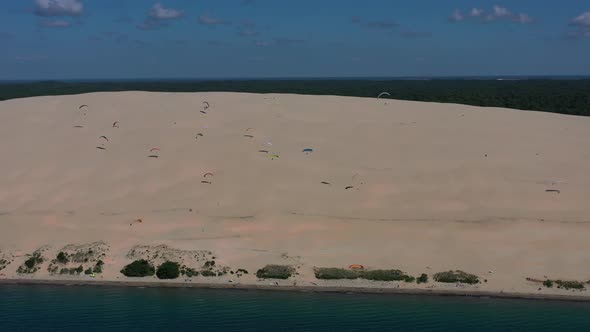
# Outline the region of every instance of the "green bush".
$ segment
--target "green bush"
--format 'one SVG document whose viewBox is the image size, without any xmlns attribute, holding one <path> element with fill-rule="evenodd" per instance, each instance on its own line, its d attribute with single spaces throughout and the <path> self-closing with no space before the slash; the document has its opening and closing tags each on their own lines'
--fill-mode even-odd
<svg viewBox="0 0 590 332">
<path fill-rule="evenodd" d="M 120 272 L 124 275 L 128 277 L 138 277 L 153 276 L 155 273 L 155 269 L 153 265 L 146 260 L 141 259 L 133 262 L 125 266 Z"/>
<path fill-rule="evenodd" d="M 563 288 L 567 290 L 572 289 L 576 289 L 580 290 L 585 289 L 584 283 L 577 281 L 570 281 L 556 280 L 555 283 L 557 284 L 558 288 Z"/>
<path fill-rule="evenodd" d="M 166 261 L 159 266 L 157 270 L 156 275 L 159 279 L 174 279 L 179 277 L 180 273 L 180 264 L 176 262 Z"/>
<path fill-rule="evenodd" d="M 93 269 L 90 267 L 89 267 L 84 271 L 85 275 L 89 275 L 93 273 Z"/>
<path fill-rule="evenodd" d="M 361 274 L 361 278 L 369 280 L 380 281 L 399 281 L 404 280 L 404 281 L 408 280 L 412 278 L 400 270 L 371 270 L 367 271 L 363 271 Z"/>
<path fill-rule="evenodd" d="M 296 271 L 293 267 L 286 265 L 266 265 L 264 268 L 260 269 L 256 272 L 256 277 L 263 279 L 288 279 Z"/>
<path fill-rule="evenodd" d="M 200 273 L 196 270 L 192 268 L 186 268 L 184 271 L 186 276 L 189 277 L 198 276 L 199 274 Z"/>
<path fill-rule="evenodd" d="M 241 268 L 237 270 L 236 273 L 239 274 L 248 274 L 248 271 L 244 269 Z"/>
<path fill-rule="evenodd" d="M 217 276 L 217 273 L 213 271 L 207 270 L 202 270 L 201 273 L 202 276 L 207 277 L 213 277 Z"/>
<path fill-rule="evenodd" d="M 434 280 L 438 282 L 449 283 L 459 283 L 474 284 L 479 283 L 478 276 L 459 270 L 454 271 L 441 272 L 434 274 Z"/>
<path fill-rule="evenodd" d="M 418 280 L 416 280 L 418 284 L 423 283 L 427 283 L 428 281 L 428 275 L 424 273 L 423 273 L 416 279 Z"/>
<path fill-rule="evenodd" d="M 552 288 L 553 286 L 553 281 L 548 279 L 548 280 L 543 281 L 543 285 L 548 288 Z"/>
<path fill-rule="evenodd" d="M 66 254 L 63 252 L 59 252 L 57 256 L 57 261 L 63 264 L 65 264 L 69 262 L 69 261 Z"/>
<path fill-rule="evenodd" d="M 359 278 L 359 273 L 353 270 L 341 268 L 318 268 L 314 269 L 316 279 L 328 279 L 326 280 L 335 279 L 355 279 Z"/>
</svg>

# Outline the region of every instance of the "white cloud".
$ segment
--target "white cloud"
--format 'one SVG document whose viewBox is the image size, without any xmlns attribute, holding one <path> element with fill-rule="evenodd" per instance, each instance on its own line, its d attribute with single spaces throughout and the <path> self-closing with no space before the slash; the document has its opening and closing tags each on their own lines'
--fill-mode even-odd
<svg viewBox="0 0 590 332">
<path fill-rule="evenodd" d="M 470 13 L 470 16 L 473 17 L 480 17 L 484 12 L 484 10 L 483 9 L 473 8 Z"/>
<path fill-rule="evenodd" d="M 585 12 L 576 17 L 571 21 L 572 25 L 580 26 L 585 27 L 590 27 L 590 12 Z"/>
<path fill-rule="evenodd" d="M 149 11 L 147 17 L 144 22 L 138 25 L 137 24 L 137 28 L 143 30 L 153 30 L 169 26 L 168 22 L 172 20 L 181 19 L 184 15 L 184 11 L 182 10 L 171 8 L 165 8 L 158 2 L 153 5 Z"/>
<path fill-rule="evenodd" d="M 463 21 L 470 19 L 476 19 L 482 22 L 488 22 L 509 21 L 524 24 L 532 23 L 534 20 L 531 16 L 525 13 L 514 13 L 507 8 L 498 5 L 494 5 L 491 10 L 492 11 L 487 12 L 483 9 L 479 8 L 473 8 L 469 11 L 467 15 L 463 15 L 461 10 L 457 9 L 451 14 L 450 21 L 456 22 Z"/>
<path fill-rule="evenodd" d="M 208 15 L 200 15 L 198 19 L 198 23 L 204 25 L 214 26 L 217 25 L 226 24 L 229 22 L 225 22 L 225 21 L 215 17 Z"/>
<path fill-rule="evenodd" d="M 80 16 L 83 12 L 84 6 L 80 0 L 35 0 L 35 8 L 34 13 L 39 16 Z"/>
<path fill-rule="evenodd" d="M 171 8 L 167 8 L 163 7 L 160 3 L 155 3 L 152 7 L 149 13 L 149 17 L 153 19 L 159 20 L 163 20 L 176 19 L 180 18 L 184 15 L 184 11 Z"/>
<path fill-rule="evenodd" d="M 570 23 L 573 29 L 566 34 L 572 38 L 586 37 L 590 37 L 590 12 L 585 12 L 572 19 Z"/>
<path fill-rule="evenodd" d="M 71 25 L 70 22 L 63 20 L 44 20 L 40 22 L 41 27 L 56 28 L 65 28 L 70 26 Z"/>
<path fill-rule="evenodd" d="M 450 21 L 455 22 L 459 22 L 464 20 L 465 18 L 462 13 L 459 9 L 455 9 L 451 15 L 449 19 Z"/>
</svg>

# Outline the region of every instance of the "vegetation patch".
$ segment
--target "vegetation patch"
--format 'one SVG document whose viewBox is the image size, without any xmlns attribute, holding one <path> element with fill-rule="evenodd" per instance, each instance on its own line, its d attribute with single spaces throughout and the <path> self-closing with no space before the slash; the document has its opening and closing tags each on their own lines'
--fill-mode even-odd
<svg viewBox="0 0 590 332">
<path fill-rule="evenodd" d="M 414 282 L 415 278 L 406 274 L 404 271 L 398 270 L 393 269 L 391 270 L 376 270 L 362 271 L 361 278 L 369 280 L 380 281 L 399 281 Z"/>
<path fill-rule="evenodd" d="M 153 276 L 155 273 L 155 268 L 151 263 L 144 259 L 139 259 L 141 260 L 136 260 L 129 264 L 124 267 L 120 272 L 124 275 L 128 277 L 140 277 Z"/>
<path fill-rule="evenodd" d="M 360 277 L 358 272 L 354 270 L 347 269 L 341 268 L 315 268 L 314 271 L 315 277 L 318 279 L 332 280 L 337 279 L 357 279 Z"/>
<path fill-rule="evenodd" d="M 186 275 L 188 277 L 198 276 L 199 274 L 199 273 L 196 269 L 188 267 L 187 267 L 183 265 L 181 268 L 180 272 L 182 275 Z"/>
<path fill-rule="evenodd" d="M 572 289 L 582 290 L 585 289 L 585 283 L 583 282 L 577 281 L 559 280 L 555 280 L 555 284 L 557 285 L 557 288 L 562 288 L 567 290 Z"/>
<path fill-rule="evenodd" d="M 41 248 L 31 254 L 27 260 L 20 266 L 18 267 L 17 272 L 17 273 L 22 274 L 30 274 L 34 273 L 38 271 L 40 267 L 39 267 L 44 261 L 44 257 L 42 256 L 42 252 L 47 249 L 45 248 Z"/>
<path fill-rule="evenodd" d="M 266 265 L 264 268 L 260 269 L 256 272 L 256 277 L 263 279 L 287 279 L 292 276 L 295 271 L 294 267 L 287 265 Z"/>
<path fill-rule="evenodd" d="M 548 280 L 543 281 L 543 285 L 548 288 L 552 288 L 554 283 L 553 282 L 553 281 L 548 279 Z"/>
<path fill-rule="evenodd" d="M 417 283 L 419 284 L 423 283 L 427 283 L 428 281 L 428 275 L 424 273 L 422 273 L 416 280 Z"/>
<path fill-rule="evenodd" d="M 209 270 L 202 270 L 201 273 L 202 276 L 207 277 L 213 277 L 217 276 L 217 273 L 213 271 Z"/>
<path fill-rule="evenodd" d="M 476 284 L 480 282 L 478 276 L 459 270 L 454 270 L 456 271 L 441 272 L 434 274 L 434 280 L 438 282 L 449 283 L 457 283 Z"/>
<path fill-rule="evenodd" d="M 179 277 L 180 273 L 180 264 L 176 262 L 168 261 L 166 261 L 159 266 L 157 270 L 156 275 L 159 279 L 175 279 Z"/>
<path fill-rule="evenodd" d="M 61 249 L 54 259 L 52 259 L 47 269 L 52 274 L 68 274 L 72 275 L 79 274 L 83 271 L 85 275 L 95 276 L 93 275 L 101 273 L 104 263 L 102 260 L 106 256 L 106 252 L 110 249 L 105 242 L 99 241 L 87 244 L 71 244 L 67 245 Z M 80 266 L 82 266 L 82 271 L 78 272 Z"/>
</svg>

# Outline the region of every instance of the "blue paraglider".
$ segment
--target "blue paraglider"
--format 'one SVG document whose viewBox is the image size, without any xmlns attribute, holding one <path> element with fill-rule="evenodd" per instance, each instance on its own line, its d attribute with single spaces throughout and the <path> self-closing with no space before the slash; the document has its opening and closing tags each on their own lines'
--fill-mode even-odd
<svg viewBox="0 0 590 332">
<path fill-rule="evenodd" d="M 312 151 L 313 153 L 313 149 L 309 148 L 305 148 L 304 150 L 303 148 L 303 152 L 307 154 L 311 153 Z"/>
</svg>

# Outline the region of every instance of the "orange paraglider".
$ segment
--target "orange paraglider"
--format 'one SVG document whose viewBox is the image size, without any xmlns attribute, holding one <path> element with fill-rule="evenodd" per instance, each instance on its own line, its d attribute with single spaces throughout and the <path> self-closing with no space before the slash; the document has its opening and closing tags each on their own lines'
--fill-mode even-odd
<svg viewBox="0 0 590 332">
<path fill-rule="evenodd" d="M 364 266 L 359 264 L 351 264 L 353 265 L 349 265 L 349 269 L 364 269 Z"/>
</svg>

